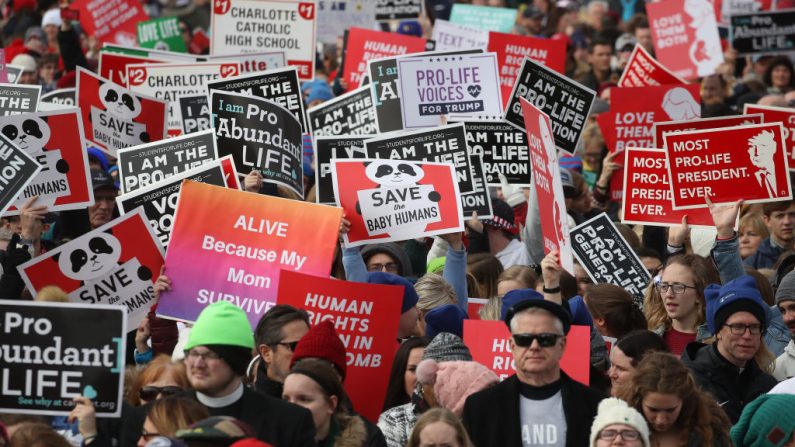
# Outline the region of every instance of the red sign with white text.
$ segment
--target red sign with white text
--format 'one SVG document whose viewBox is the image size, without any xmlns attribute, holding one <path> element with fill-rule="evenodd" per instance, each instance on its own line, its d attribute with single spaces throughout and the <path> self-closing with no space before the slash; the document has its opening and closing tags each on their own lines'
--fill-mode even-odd
<svg viewBox="0 0 795 447">
<path fill-rule="evenodd" d="M 122 86 L 127 86 L 127 77 L 126 68 L 128 64 L 147 63 L 158 63 L 162 61 L 158 60 L 125 54 L 106 51 L 101 51 L 99 55 L 99 67 L 98 72 L 100 76 L 109 80 Z"/>
<path fill-rule="evenodd" d="M 625 152 L 624 179 L 624 194 L 622 204 L 621 222 L 629 224 L 645 224 L 665 226 L 673 226 L 680 225 L 684 216 L 687 215 L 687 223 L 692 226 L 701 226 L 714 227 L 714 222 L 708 208 L 701 208 L 689 210 L 674 210 L 672 205 L 670 184 L 668 176 L 666 153 L 660 149 L 650 149 L 628 148 Z"/>
<path fill-rule="evenodd" d="M 148 21 L 149 17 L 138 0 L 76 0 L 71 4 L 71 8 L 79 11 L 79 19 L 84 33 L 88 36 L 94 36 L 98 41 L 131 46 L 137 46 L 137 26 L 138 22 Z"/>
<path fill-rule="evenodd" d="M 487 51 L 496 53 L 503 101 L 503 106 L 506 107 L 510 98 L 513 87 L 520 72 L 524 58 L 527 57 L 561 74 L 565 74 L 566 43 L 562 40 L 550 39 L 496 32 L 489 32 L 489 38 Z"/>
<path fill-rule="evenodd" d="M 464 343 L 470 350 L 474 361 L 479 362 L 497 374 L 502 381 L 515 373 L 514 360 L 510 347 L 510 331 L 504 322 L 491 320 L 464 320 Z M 566 337 L 566 348 L 560 362 L 561 370 L 578 382 L 589 385 L 590 371 L 590 327 L 573 325 L 569 333 Z"/>
<path fill-rule="evenodd" d="M 748 124 L 760 124 L 764 122 L 761 114 L 757 113 L 734 116 L 695 119 L 684 121 L 676 121 L 656 122 L 653 126 L 653 143 L 651 147 L 659 148 L 663 148 L 663 141 L 662 137 L 663 133 L 719 128 L 728 127 L 740 126 Z"/>
<path fill-rule="evenodd" d="M 649 54 L 642 45 L 636 44 L 618 83 L 618 87 L 635 87 L 665 85 L 671 85 L 686 84 L 686 82 L 672 73 Z"/>
<path fill-rule="evenodd" d="M 744 114 L 762 114 L 764 123 L 782 122 L 783 128 L 783 136 L 787 153 L 788 162 L 790 169 L 795 170 L 795 108 L 785 107 L 764 106 L 753 104 L 745 104 L 744 109 Z"/>
<path fill-rule="evenodd" d="M 311 326 L 326 320 L 332 320 L 336 330 L 346 348 L 346 358 L 347 366 L 344 386 L 357 412 L 375 422 L 382 410 L 396 345 L 404 287 L 351 282 L 309 275 L 286 270 L 281 270 L 278 293 L 278 304 L 287 304 L 308 311 Z"/>
<path fill-rule="evenodd" d="M 668 169 L 673 195 L 674 208 L 687 208 L 704 207 L 707 195 L 713 203 L 733 203 L 742 198 L 748 203 L 791 200 L 791 189 L 781 123 L 775 123 L 662 134 L 669 161 Z"/>
<path fill-rule="evenodd" d="M 394 33 L 351 27 L 348 32 L 343 76 L 347 84 L 348 91 L 358 88 L 367 68 L 368 61 L 387 57 L 422 52 L 426 50 L 426 39 Z"/>
</svg>

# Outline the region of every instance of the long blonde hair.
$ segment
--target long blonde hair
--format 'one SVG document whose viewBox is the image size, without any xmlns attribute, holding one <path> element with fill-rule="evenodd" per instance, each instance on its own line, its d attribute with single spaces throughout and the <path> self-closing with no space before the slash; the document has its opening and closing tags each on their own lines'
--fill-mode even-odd
<svg viewBox="0 0 795 447">
<path fill-rule="evenodd" d="M 424 428 L 431 424 L 438 422 L 442 422 L 452 427 L 456 433 L 456 440 L 461 447 L 474 447 L 474 446 L 460 420 L 453 412 L 445 408 L 440 407 L 436 407 L 424 413 L 417 422 L 405 447 L 420 447 L 420 434 Z"/>
</svg>

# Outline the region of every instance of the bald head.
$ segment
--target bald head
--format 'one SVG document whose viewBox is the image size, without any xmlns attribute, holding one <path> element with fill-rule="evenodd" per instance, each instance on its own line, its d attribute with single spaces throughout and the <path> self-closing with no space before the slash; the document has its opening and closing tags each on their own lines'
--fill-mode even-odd
<svg viewBox="0 0 795 447">
<path fill-rule="evenodd" d="M 763 97 L 756 103 L 759 105 L 764 106 L 787 107 L 788 103 L 783 95 L 775 94 L 771 94 Z"/>
</svg>

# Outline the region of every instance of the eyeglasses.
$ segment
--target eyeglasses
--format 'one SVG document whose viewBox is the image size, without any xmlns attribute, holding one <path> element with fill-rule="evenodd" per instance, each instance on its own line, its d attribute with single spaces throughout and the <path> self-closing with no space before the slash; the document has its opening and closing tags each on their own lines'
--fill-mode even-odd
<svg viewBox="0 0 795 447">
<path fill-rule="evenodd" d="M 563 338 L 563 335 L 551 333 L 529 334 L 513 334 L 513 338 L 516 345 L 523 348 L 530 347 L 533 343 L 533 341 L 537 340 L 539 346 L 545 348 L 554 346 L 559 338 Z"/>
<path fill-rule="evenodd" d="M 151 433 L 144 431 L 142 431 L 141 436 L 145 441 L 149 441 L 151 437 L 152 438 L 157 436 L 161 436 L 161 434 L 159 433 Z"/>
<path fill-rule="evenodd" d="M 670 288 L 673 293 L 678 295 L 684 293 L 688 289 L 698 289 L 694 286 L 690 286 L 680 283 L 674 283 L 670 284 L 666 282 L 658 282 L 656 285 L 658 292 L 662 295 L 666 294 Z"/>
<path fill-rule="evenodd" d="M 396 263 L 390 263 L 384 264 L 374 263 L 367 266 L 368 271 L 373 272 L 386 271 L 392 273 L 397 273 L 399 270 L 399 265 Z"/>
<path fill-rule="evenodd" d="M 763 329 L 761 324 L 752 324 L 748 325 L 744 324 L 724 324 L 724 326 L 729 327 L 731 334 L 736 335 L 744 335 L 747 329 L 753 335 L 758 335 L 762 333 Z"/>
<path fill-rule="evenodd" d="M 640 439 L 640 433 L 635 430 L 604 430 L 599 433 L 599 438 L 603 440 L 610 441 L 614 440 L 619 435 L 626 441 L 631 441 Z"/>
<path fill-rule="evenodd" d="M 217 353 L 209 350 L 201 353 L 193 350 L 187 351 L 186 357 L 190 360 L 194 361 L 200 358 L 205 361 L 212 360 L 217 360 L 221 357 Z"/>
<path fill-rule="evenodd" d="M 298 341 L 295 341 L 291 342 L 279 342 L 275 344 L 278 345 L 284 346 L 289 349 L 289 350 L 294 352 L 299 342 Z"/>
<path fill-rule="evenodd" d="M 175 386 L 158 387 L 150 386 L 145 386 L 139 390 L 139 399 L 147 401 L 152 401 L 156 399 L 158 395 L 162 395 L 164 397 L 172 396 L 179 393 L 183 391 L 183 389 L 179 387 Z"/>
</svg>

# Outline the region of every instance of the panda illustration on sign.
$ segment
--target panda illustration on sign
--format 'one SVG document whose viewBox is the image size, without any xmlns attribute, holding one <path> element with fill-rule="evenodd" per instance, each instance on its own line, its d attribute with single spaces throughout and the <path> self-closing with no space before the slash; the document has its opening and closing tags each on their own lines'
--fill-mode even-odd
<svg viewBox="0 0 795 447">
<path fill-rule="evenodd" d="M 19 210 L 32 196 L 39 196 L 36 205 L 52 206 L 58 197 L 68 196 L 70 192 L 69 184 L 66 175 L 69 171 L 69 163 L 61 157 L 61 150 L 53 148 L 50 143 L 51 133 L 46 116 L 39 116 L 28 114 L 23 114 L 4 117 L 0 132 L 19 148 L 26 151 L 42 165 L 42 170 L 18 197 L 14 204 Z"/>
<path fill-rule="evenodd" d="M 377 188 L 358 191 L 357 212 L 362 215 L 369 236 L 388 234 L 392 240 L 410 239 L 417 236 L 417 228 L 442 220 L 438 203 L 442 198 L 440 193 L 434 190 L 433 185 L 419 184 L 426 174 L 419 164 L 403 160 L 394 160 L 380 159 L 365 162 L 365 174 L 372 182 L 379 184 Z"/>
<path fill-rule="evenodd" d="M 143 124 L 134 121 L 142 112 L 141 101 L 134 93 L 111 82 L 101 82 L 99 90 L 99 98 L 105 110 L 92 106 L 90 118 L 93 128 L 93 139 L 109 149 L 117 149 L 150 142 L 150 137 Z"/>
</svg>

